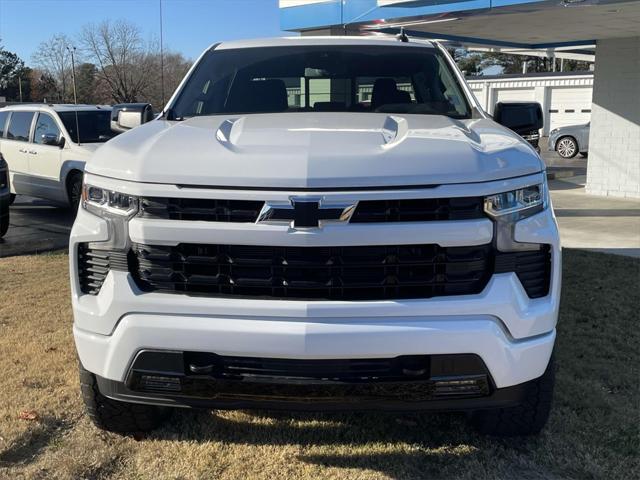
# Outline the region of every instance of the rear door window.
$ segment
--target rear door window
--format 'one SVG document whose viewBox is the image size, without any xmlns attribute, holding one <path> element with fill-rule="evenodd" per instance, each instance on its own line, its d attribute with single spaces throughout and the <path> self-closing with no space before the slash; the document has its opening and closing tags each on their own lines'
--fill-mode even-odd
<svg viewBox="0 0 640 480">
<path fill-rule="evenodd" d="M 35 112 L 21 112 L 14 111 L 11 116 L 7 132 L 6 138 L 12 140 L 28 142 L 32 120 Z"/>
</svg>

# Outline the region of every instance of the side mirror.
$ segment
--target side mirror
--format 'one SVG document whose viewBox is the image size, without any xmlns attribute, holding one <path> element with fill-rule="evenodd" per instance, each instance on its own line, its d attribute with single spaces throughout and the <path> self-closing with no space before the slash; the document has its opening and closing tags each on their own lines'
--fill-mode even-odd
<svg viewBox="0 0 640 480">
<path fill-rule="evenodd" d="M 153 119 L 153 114 L 152 105 L 145 103 L 131 103 L 127 104 L 120 104 L 113 106 L 111 114 L 111 130 L 121 133 L 141 125 Z"/>
<path fill-rule="evenodd" d="M 61 148 L 65 145 L 65 141 L 64 137 L 49 133 L 47 134 L 43 134 L 41 137 L 43 145 L 57 146 Z"/>
<path fill-rule="evenodd" d="M 540 104 L 536 102 L 498 102 L 495 107 L 493 117 L 496 122 L 520 134 L 525 134 L 533 132 L 543 128 L 544 123 L 542 109 Z"/>
</svg>

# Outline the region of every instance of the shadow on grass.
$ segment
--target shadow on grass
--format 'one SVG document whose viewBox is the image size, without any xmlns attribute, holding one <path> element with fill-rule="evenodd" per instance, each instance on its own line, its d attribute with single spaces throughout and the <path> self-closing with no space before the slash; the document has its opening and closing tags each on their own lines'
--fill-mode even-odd
<svg viewBox="0 0 640 480">
<path fill-rule="evenodd" d="M 61 437 L 68 431 L 73 428 L 73 424 L 53 417 L 44 417 L 33 424 L 32 428 L 26 431 L 14 441 L 10 447 L 0 453 L 0 467 L 10 466 L 19 464 L 24 465 L 34 462 L 43 451 Z"/>
<path fill-rule="evenodd" d="M 227 443 L 261 445 L 293 445 L 308 446 L 349 444 L 354 445 L 364 445 L 374 442 L 404 442 L 428 448 L 437 448 L 443 444 L 472 442 L 475 436 L 465 420 L 464 414 L 404 414 L 396 415 L 389 413 L 290 413 L 266 411 L 246 411 L 232 420 L 214 412 L 194 410 L 177 413 L 166 427 L 150 435 L 150 439 L 170 439 L 205 441 L 221 441 Z"/>
</svg>

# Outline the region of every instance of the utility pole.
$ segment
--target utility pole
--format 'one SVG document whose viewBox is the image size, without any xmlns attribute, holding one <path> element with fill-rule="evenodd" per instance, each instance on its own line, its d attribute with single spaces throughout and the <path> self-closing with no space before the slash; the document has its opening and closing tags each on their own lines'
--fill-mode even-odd
<svg viewBox="0 0 640 480">
<path fill-rule="evenodd" d="M 67 50 L 71 53 L 72 69 L 72 81 L 73 85 L 74 105 L 78 106 L 77 105 L 77 97 L 76 82 L 75 65 L 75 61 L 74 54 L 76 50 L 76 46 L 66 46 Z M 77 144 L 80 145 L 80 133 L 79 128 L 78 111 L 76 107 L 75 112 L 76 133 L 77 137 Z"/>
<path fill-rule="evenodd" d="M 18 77 L 19 83 L 19 99 L 22 104 L 23 101 L 22 84 L 22 80 L 21 76 Z"/>
<path fill-rule="evenodd" d="M 77 99 L 76 82 L 75 67 L 75 63 L 74 54 L 76 50 L 76 46 L 66 46 L 67 50 L 70 52 L 72 65 L 72 80 L 73 86 L 74 104 L 78 105 L 77 104 Z"/>
<path fill-rule="evenodd" d="M 163 43 L 163 29 L 162 6 L 162 0 L 159 0 L 160 39 L 160 53 L 161 75 L 161 95 L 162 105 L 161 107 L 163 111 L 165 107 L 165 96 L 164 73 L 164 66 Z"/>
</svg>

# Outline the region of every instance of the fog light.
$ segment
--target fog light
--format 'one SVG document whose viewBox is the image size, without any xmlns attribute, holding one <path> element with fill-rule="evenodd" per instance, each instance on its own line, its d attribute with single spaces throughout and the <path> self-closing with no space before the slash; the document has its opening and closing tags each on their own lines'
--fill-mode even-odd
<svg viewBox="0 0 640 480">
<path fill-rule="evenodd" d="M 138 385 L 138 388 L 142 390 L 165 392 L 180 392 L 182 388 L 180 378 L 174 377 L 163 376 L 141 375 Z"/>
<path fill-rule="evenodd" d="M 447 377 L 434 378 L 433 388 L 433 396 L 483 396 L 489 394 L 489 387 L 486 375 L 475 375 L 473 376 Z"/>
</svg>

